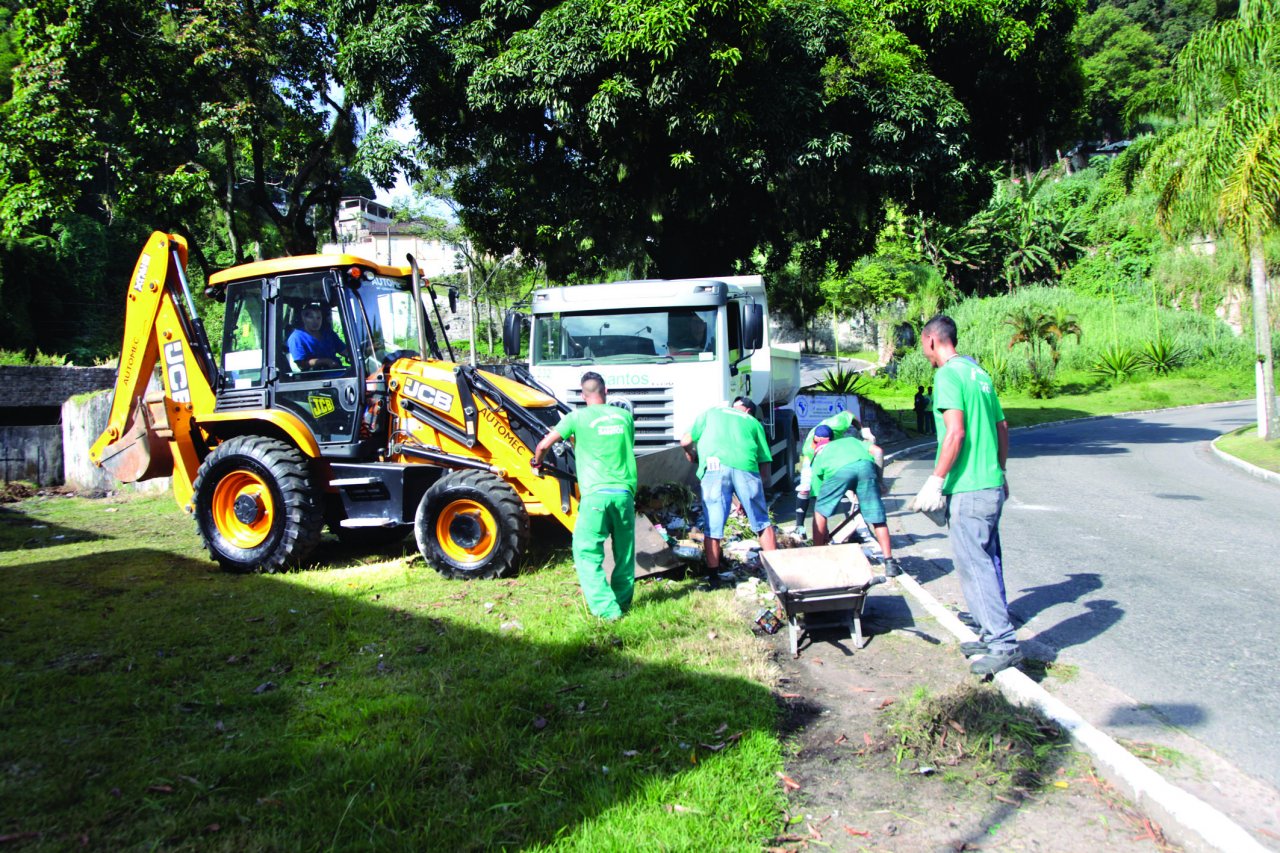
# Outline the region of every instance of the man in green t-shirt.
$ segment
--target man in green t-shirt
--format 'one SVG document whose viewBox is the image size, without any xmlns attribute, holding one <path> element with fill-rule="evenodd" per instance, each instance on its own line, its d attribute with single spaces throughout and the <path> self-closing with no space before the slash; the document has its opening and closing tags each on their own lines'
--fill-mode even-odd
<svg viewBox="0 0 1280 853">
<path fill-rule="evenodd" d="M 885 559 L 884 570 L 886 576 L 893 577 L 902 573 L 892 554 L 892 547 L 878 480 L 878 470 L 871 452 L 858 437 L 831 438 L 831 428 L 821 425 L 815 429 L 815 455 L 812 466 L 812 490 L 816 497 L 814 513 L 814 545 L 821 546 L 828 543 L 828 520 L 834 513 L 847 491 L 853 490 L 858 498 L 859 510 L 865 522 L 870 525 Z"/>
<path fill-rule="evenodd" d="M 582 376 L 581 391 L 585 406 L 567 414 L 536 446 L 531 462 L 534 469 L 539 470 L 545 453 L 559 440 L 572 440 L 580 495 L 572 542 L 574 565 L 590 612 L 606 620 L 618 620 L 630 607 L 634 589 L 636 461 L 634 451 L 634 421 L 630 411 L 606 403 L 607 390 L 602 376 L 590 371 Z M 607 580 L 603 568 L 605 540 L 611 537 L 615 567 Z"/>
<path fill-rule="evenodd" d="M 884 450 L 875 443 L 875 438 L 869 429 L 865 429 L 850 411 L 846 410 L 824 419 L 805 437 L 800 454 L 799 482 L 796 491 L 795 522 L 795 534 L 803 538 L 805 534 L 805 523 L 811 491 L 812 472 L 811 468 L 815 455 L 815 438 L 823 427 L 827 428 L 826 441 L 848 435 L 861 437 L 877 466 L 877 477 L 884 468 Z"/>
<path fill-rule="evenodd" d="M 776 550 L 776 540 L 764 498 L 764 483 L 769 479 L 771 458 L 763 426 L 755 416 L 756 404 L 748 397 L 737 397 L 729 407 L 720 406 L 706 411 L 699 415 L 690 431 L 682 438 L 681 443 L 690 462 L 696 464 L 707 522 L 705 534 L 705 556 L 708 572 L 714 576 L 720 568 L 724 527 L 735 495 L 745 509 L 750 527 L 757 534 L 763 550 Z"/>
<path fill-rule="evenodd" d="M 934 379 L 934 419 L 939 439 L 934 471 L 911 504 L 912 508 L 949 522 L 951 542 L 963 592 L 970 611 L 980 626 L 978 643 L 961 644 L 966 654 L 981 654 L 969 667 L 974 674 L 991 675 L 1024 660 L 1008 612 L 1004 583 L 999 522 L 1008 491 L 1005 469 L 1008 456 L 1008 426 L 990 375 L 974 360 L 956 352 L 957 332 L 953 319 L 939 314 L 926 324 L 920 335 L 923 354 L 937 370 Z"/>
</svg>

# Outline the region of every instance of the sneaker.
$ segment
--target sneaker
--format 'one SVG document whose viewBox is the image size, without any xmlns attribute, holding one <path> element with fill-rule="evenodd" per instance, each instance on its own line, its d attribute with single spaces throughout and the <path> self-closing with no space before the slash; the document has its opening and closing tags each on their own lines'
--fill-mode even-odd
<svg viewBox="0 0 1280 853">
<path fill-rule="evenodd" d="M 1015 666 L 1024 660 L 1024 654 L 1017 648 L 1005 652 L 989 651 L 971 663 L 970 668 L 971 673 L 981 676 L 993 675 L 1008 668 Z"/>
<path fill-rule="evenodd" d="M 894 558 L 890 557 L 885 559 L 883 563 L 883 572 L 886 577 L 896 577 L 903 573 L 898 561 Z"/>
<path fill-rule="evenodd" d="M 988 653 L 989 647 L 985 641 L 977 640 L 979 641 L 968 641 L 960 643 L 960 650 L 965 657 L 977 655 L 984 655 Z"/>
</svg>

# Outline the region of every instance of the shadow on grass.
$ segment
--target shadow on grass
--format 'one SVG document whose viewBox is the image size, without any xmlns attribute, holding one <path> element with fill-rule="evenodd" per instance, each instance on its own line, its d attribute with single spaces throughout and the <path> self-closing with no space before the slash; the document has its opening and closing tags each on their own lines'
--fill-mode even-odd
<svg viewBox="0 0 1280 853">
<path fill-rule="evenodd" d="M 60 546 L 73 542 L 84 542 L 109 538 L 97 533 L 42 521 L 36 521 L 23 513 L 0 506 L 0 552 L 37 549 Z"/>
<path fill-rule="evenodd" d="M 66 847 L 82 836 L 108 848 L 212 846 L 228 849 L 482 849 L 563 843 L 586 848 L 621 848 L 660 827 L 662 844 L 686 850 L 754 846 L 776 823 L 772 753 L 776 712 L 770 690 L 749 680 L 652 660 L 654 622 L 633 618 L 611 627 L 577 616 L 579 591 L 521 589 L 512 581 L 431 585 L 419 565 L 374 586 L 340 580 L 319 589 L 297 583 L 298 575 L 227 575 L 163 550 L 136 549 L 9 567 L 0 615 L 5 651 L 0 666 L 0 707 L 4 707 L 0 833 L 38 832 L 39 843 Z M 561 613 L 530 628 L 503 626 L 505 596 L 545 597 L 522 618 Z M 675 591 L 645 590 L 637 602 L 674 596 Z"/>
</svg>

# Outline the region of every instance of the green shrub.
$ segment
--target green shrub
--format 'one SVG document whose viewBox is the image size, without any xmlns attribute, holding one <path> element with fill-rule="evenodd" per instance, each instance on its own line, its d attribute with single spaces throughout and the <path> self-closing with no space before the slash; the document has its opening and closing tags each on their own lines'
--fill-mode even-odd
<svg viewBox="0 0 1280 853">
<path fill-rule="evenodd" d="M 1101 351 L 1098 355 L 1097 360 L 1091 368 L 1092 373 L 1117 382 L 1124 382 L 1142 369 L 1142 362 L 1139 356 L 1127 347 L 1112 345 Z"/>
<path fill-rule="evenodd" d="M 844 395 L 862 393 L 862 387 L 866 384 L 864 375 L 851 369 L 838 367 L 825 372 L 822 379 L 817 385 L 818 390 L 826 392 Z"/>
<path fill-rule="evenodd" d="M 0 350 L 0 365 L 7 366 L 64 366 L 68 363 L 66 356 L 55 354 L 45 354 L 37 349 L 33 356 L 21 351 Z"/>
<path fill-rule="evenodd" d="M 1142 352 L 1138 357 L 1142 365 L 1158 375 L 1166 375 L 1185 364 L 1187 359 L 1187 348 L 1174 343 L 1163 337 L 1158 337 L 1143 344 Z"/>
<path fill-rule="evenodd" d="M 914 391 L 916 386 L 928 386 L 932 384 L 934 369 L 922 352 L 917 347 L 913 349 L 901 357 L 898 363 L 897 374 L 896 378 L 898 383 Z"/>
</svg>

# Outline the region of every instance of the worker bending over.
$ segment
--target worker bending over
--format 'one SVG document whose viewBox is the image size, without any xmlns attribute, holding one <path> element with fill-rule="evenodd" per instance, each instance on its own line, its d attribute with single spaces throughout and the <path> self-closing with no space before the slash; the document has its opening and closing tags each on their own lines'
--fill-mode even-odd
<svg viewBox="0 0 1280 853">
<path fill-rule="evenodd" d="M 720 570 L 724 529 L 735 494 L 745 510 L 750 527 L 757 535 L 764 550 L 776 550 L 776 541 L 764 497 L 764 484 L 769 479 L 771 458 L 763 426 L 755 416 L 756 404 L 749 398 L 739 396 L 730 407 L 721 406 L 704 411 L 680 441 L 689 462 L 698 464 L 697 475 L 701 483 L 701 495 L 706 516 L 705 557 L 708 572 L 713 575 Z"/>
<path fill-rule="evenodd" d="M 634 451 L 634 422 L 631 412 L 606 403 L 607 390 L 600 374 L 589 371 L 582 376 L 581 391 L 585 406 L 569 413 L 536 446 L 531 463 L 537 471 L 545 454 L 558 440 L 573 440 L 580 498 L 577 520 L 572 535 L 572 549 L 575 568 L 590 612 L 605 620 L 618 620 L 631 606 L 634 588 L 636 463 Z M 614 565 L 611 577 L 607 579 L 603 568 L 605 540 L 611 536 Z"/>
<path fill-rule="evenodd" d="M 825 419 L 807 436 L 801 450 L 799 481 L 796 493 L 795 522 L 795 534 L 803 538 L 805 534 L 804 523 L 811 493 L 812 463 L 815 456 L 815 437 L 820 429 L 827 428 L 827 439 L 843 437 L 847 435 L 859 438 L 863 440 L 877 467 L 877 476 L 884 468 L 884 450 L 875 443 L 875 437 L 870 430 L 862 427 L 851 411 L 843 411 Z"/>
<path fill-rule="evenodd" d="M 820 546 L 829 543 L 828 522 L 846 493 L 851 490 L 857 495 L 859 510 L 865 522 L 871 527 L 884 558 L 884 573 L 891 578 L 902 573 L 892 554 L 892 546 L 878 480 L 876 464 L 869 450 L 859 438 L 849 437 L 832 439 L 830 427 L 820 426 L 814 430 L 815 454 L 812 466 L 812 487 L 816 497 L 814 516 L 814 544 Z"/>
</svg>

